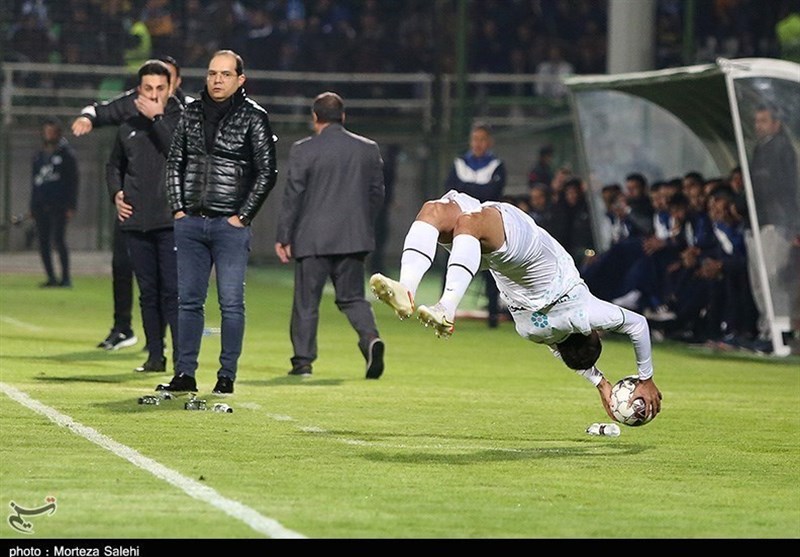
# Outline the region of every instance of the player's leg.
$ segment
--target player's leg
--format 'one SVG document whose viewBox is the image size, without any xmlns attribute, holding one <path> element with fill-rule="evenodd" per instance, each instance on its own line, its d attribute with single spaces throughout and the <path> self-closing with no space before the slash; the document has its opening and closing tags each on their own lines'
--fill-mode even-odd
<svg viewBox="0 0 800 557">
<path fill-rule="evenodd" d="M 414 297 L 422 279 L 433 263 L 438 242 L 449 243 L 452 238 L 452 232 L 461 210 L 457 203 L 449 200 L 426 201 L 406 235 L 402 255 L 399 281 L 395 281 L 381 274 L 374 274 L 370 280 L 370 288 L 376 297 L 391 307 L 402 320 L 411 316 L 415 311 Z"/>
<path fill-rule="evenodd" d="M 459 215 L 453 229 L 452 249 L 448 261 L 444 291 L 439 301 L 433 307 L 419 306 L 419 319 L 427 326 L 432 326 L 438 337 L 449 337 L 454 330 L 454 319 L 456 311 L 470 284 L 480 267 L 482 253 L 494 251 L 502 246 L 504 235 L 503 222 L 499 211 L 491 206 L 474 213 L 464 213 Z"/>
</svg>

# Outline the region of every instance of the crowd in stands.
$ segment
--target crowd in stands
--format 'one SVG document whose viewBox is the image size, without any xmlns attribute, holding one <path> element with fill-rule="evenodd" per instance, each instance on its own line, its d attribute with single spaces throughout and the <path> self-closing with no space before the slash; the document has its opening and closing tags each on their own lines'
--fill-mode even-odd
<svg viewBox="0 0 800 557">
<path fill-rule="evenodd" d="M 727 177 L 706 178 L 693 170 L 679 177 L 650 184 L 642 173 L 630 173 L 622 183 L 608 184 L 601 189 L 605 209 L 605 233 L 611 240 L 610 248 L 595 255 L 583 181 L 565 168 L 559 169 L 547 183 L 543 181 L 539 163 L 531 171 L 529 195 L 512 199 L 564 245 L 575 260 L 590 289 L 597 297 L 646 315 L 657 334 L 676 340 L 708 345 L 720 349 L 742 348 L 754 351 L 771 351 L 769 343 L 759 340 L 757 311 L 749 279 L 745 236 L 748 220 L 741 171 L 737 166 Z"/>
<path fill-rule="evenodd" d="M 221 47 L 241 53 L 249 69 L 338 72 L 430 72 L 455 70 L 456 1 L 441 3 L 422 0 L 205 0 L 15 0 L 10 25 L 5 26 L 5 60 L 127 66 L 133 70 L 149 57 L 171 55 L 184 67 L 204 67 L 212 53 Z M 608 2 L 595 0 L 471 0 L 467 16 L 468 72 L 562 75 L 606 72 Z M 800 13 L 794 0 L 763 2 L 759 0 L 706 0 L 694 3 L 696 57 L 690 63 L 711 62 L 717 57 L 765 56 L 780 57 L 782 47 L 775 28 L 793 11 Z M 686 3 L 679 0 L 657 0 L 656 35 L 656 68 L 684 65 L 682 34 Z M 559 96 L 564 93 L 558 87 L 532 86 L 522 94 Z"/>
</svg>

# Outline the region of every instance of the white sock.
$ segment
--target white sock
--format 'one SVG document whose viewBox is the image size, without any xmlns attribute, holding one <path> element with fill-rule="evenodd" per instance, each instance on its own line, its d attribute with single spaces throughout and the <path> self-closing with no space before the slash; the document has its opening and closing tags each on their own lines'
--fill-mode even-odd
<svg viewBox="0 0 800 557">
<path fill-rule="evenodd" d="M 414 221 L 410 227 L 405 238 L 401 260 L 401 266 L 399 282 L 406 287 L 414 297 L 418 287 L 424 275 L 431 266 L 435 256 L 439 234 L 437 229 L 431 224 L 421 221 Z"/>
<path fill-rule="evenodd" d="M 444 292 L 439 302 L 444 308 L 449 319 L 453 319 L 457 308 L 466 292 L 472 280 L 479 269 L 481 256 L 480 241 L 473 236 L 466 234 L 461 234 L 454 237 L 450 256 L 448 260 Z"/>
</svg>

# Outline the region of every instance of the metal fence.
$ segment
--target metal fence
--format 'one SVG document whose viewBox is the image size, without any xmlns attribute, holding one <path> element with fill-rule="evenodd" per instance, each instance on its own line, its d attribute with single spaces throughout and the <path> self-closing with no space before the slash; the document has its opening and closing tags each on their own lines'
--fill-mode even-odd
<svg viewBox="0 0 800 557">
<path fill-rule="evenodd" d="M 283 185 L 282 173 L 291 143 L 310 133 L 310 108 L 313 97 L 324 90 L 336 91 L 345 98 L 349 129 L 375 139 L 383 147 L 393 145 L 398 154 L 396 180 L 392 199 L 387 259 L 400 253 L 404 232 L 423 200 L 441 194 L 441 186 L 453 156 L 466 150 L 469 122 L 480 117 L 495 128 L 495 152 L 506 161 L 509 177 L 507 193 L 524 194 L 527 190 L 527 173 L 541 144 L 555 144 L 558 164 L 576 165 L 571 119 L 566 99 L 543 98 L 535 95 L 535 84 L 555 79 L 528 74 L 471 74 L 460 83 L 455 75 L 314 73 L 248 71 L 246 87 L 249 96 L 267 108 L 278 139 L 279 183 L 254 223 L 253 259 L 271 260 L 276 209 Z M 7 63 L 1 65 L 2 87 L 0 122 L 0 252 L 33 249 L 32 228 L 25 218 L 30 190 L 31 159 L 39 144 L 39 128 L 43 117 L 53 116 L 61 118 L 67 131 L 71 121 L 86 104 L 115 96 L 133 84 L 128 70 L 119 67 Z M 71 249 L 108 250 L 113 209 L 105 196 L 104 169 L 113 141 L 115 129 L 102 128 L 80 138 L 66 136 L 78 154 L 81 177 L 78 214 L 68 231 Z M 206 69 L 188 68 L 182 69 L 182 89 L 192 96 L 203 88 Z"/>
</svg>

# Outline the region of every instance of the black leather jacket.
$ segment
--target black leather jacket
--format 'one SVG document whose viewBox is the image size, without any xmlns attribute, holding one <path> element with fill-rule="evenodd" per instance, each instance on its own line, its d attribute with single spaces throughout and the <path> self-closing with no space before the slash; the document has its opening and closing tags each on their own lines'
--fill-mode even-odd
<svg viewBox="0 0 800 557">
<path fill-rule="evenodd" d="M 166 165 L 167 188 L 172 212 L 184 211 L 188 214 L 223 216 L 239 215 L 246 225 L 253 219 L 277 181 L 277 171 L 275 141 L 267 111 L 246 96 L 241 87 L 233 96 L 233 106 L 220 122 L 214 145 L 207 147 L 204 134 L 203 99 L 188 104 L 174 134 Z"/>
</svg>

